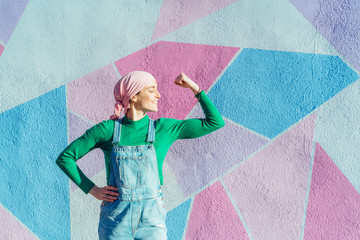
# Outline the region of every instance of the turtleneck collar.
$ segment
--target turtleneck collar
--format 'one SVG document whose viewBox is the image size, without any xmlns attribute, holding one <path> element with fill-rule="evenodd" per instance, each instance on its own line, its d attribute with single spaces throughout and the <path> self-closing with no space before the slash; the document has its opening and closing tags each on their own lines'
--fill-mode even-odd
<svg viewBox="0 0 360 240">
<path fill-rule="evenodd" d="M 141 119 L 136 121 L 135 121 L 128 119 L 125 114 L 122 120 L 122 124 L 124 124 L 126 126 L 137 129 L 147 126 L 149 122 L 149 118 L 147 114 Z"/>
</svg>

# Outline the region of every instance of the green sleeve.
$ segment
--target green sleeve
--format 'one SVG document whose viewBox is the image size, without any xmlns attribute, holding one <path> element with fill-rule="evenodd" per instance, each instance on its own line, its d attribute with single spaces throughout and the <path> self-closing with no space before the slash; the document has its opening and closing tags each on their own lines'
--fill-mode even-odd
<svg viewBox="0 0 360 240">
<path fill-rule="evenodd" d="M 85 175 L 77 165 L 76 162 L 78 160 L 93 149 L 101 147 L 101 144 L 106 141 L 112 137 L 111 124 L 113 125 L 113 121 L 109 120 L 100 123 L 87 130 L 83 135 L 75 140 L 64 149 L 59 156 L 56 161 L 56 163 L 60 168 L 81 190 L 87 194 L 94 186 L 95 184 L 87 177 Z"/>
<path fill-rule="evenodd" d="M 196 96 L 198 99 L 205 116 L 205 118 L 201 119 L 192 119 L 180 120 L 172 119 L 171 124 L 171 131 L 174 136 L 175 140 L 178 139 L 186 139 L 197 138 L 203 136 L 221 128 L 225 125 L 225 123 L 222 117 L 219 112 L 215 106 L 207 96 L 204 91 L 199 92 Z"/>
</svg>

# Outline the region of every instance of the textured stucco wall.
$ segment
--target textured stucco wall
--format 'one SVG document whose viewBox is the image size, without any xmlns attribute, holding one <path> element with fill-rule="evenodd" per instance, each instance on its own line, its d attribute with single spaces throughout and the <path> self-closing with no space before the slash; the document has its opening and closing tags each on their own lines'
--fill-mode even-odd
<svg viewBox="0 0 360 240">
<path fill-rule="evenodd" d="M 315 0 L 187 1 L 183 0 L 135 1 L 79 1 L 0 0 L 0 239 L 97 239 L 97 227 L 100 202 L 90 195 L 86 195 L 63 174 L 54 161 L 67 144 L 83 134 L 86 129 L 106 119 L 113 111 L 112 87 L 119 77 L 132 70 L 142 70 L 150 72 L 155 76 L 162 96 L 157 114 L 149 114 L 151 118 L 168 117 L 181 119 L 202 117 L 203 113 L 192 93 L 173 85 L 173 80 L 179 72 L 184 72 L 198 83 L 217 107 L 226 122 L 225 127 L 202 138 L 176 141 L 170 149 L 163 167 L 169 239 L 252 239 L 256 240 L 303 239 L 360 239 L 360 124 L 360 2 L 356 0 Z M 76 163 L 99 186 L 105 185 L 104 161 L 101 150 L 94 150 Z"/>
</svg>

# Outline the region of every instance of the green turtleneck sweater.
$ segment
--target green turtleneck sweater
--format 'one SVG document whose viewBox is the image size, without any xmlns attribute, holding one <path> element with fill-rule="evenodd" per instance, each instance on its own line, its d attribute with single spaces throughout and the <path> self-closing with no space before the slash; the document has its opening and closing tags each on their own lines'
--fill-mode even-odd
<svg viewBox="0 0 360 240">
<path fill-rule="evenodd" d="M 206 119 L 194 119 L 180 120 L 169 118 L 160 118 L 156 120 L 156 127 L 154 148 L 156 153 L 160 183 L 163 184 L 163 179 L 162 168 L 165 157 L 171 145 L 178 139 L 187 139 L 200 137 L 212 132 L 224 126 L 225 123 L 217 109 L 207 96 L 203 90 L 202 92 L 196 95 L 205 114 Z M 83 173 L 76 164 L 76 161 L 95 148 L 99 148 L 104 152 L 107 180 L 109 184 L 110 158 L 113 145 L 112 141 L 114 129 L 114 120 L 106 120 L 90 128 L 80 137 L 72 142 L 57 158 L 56 163 L 79 188 L 87 194 L 93 188 L 95 184 L 87 177 Z M 149 118 L 146 114 L 141 120 L 133 121 L 124 117 L 122 123 L 120 145 L 131 146 L 143 145 L 147 144 L 146 140 Z"/>
</svg>

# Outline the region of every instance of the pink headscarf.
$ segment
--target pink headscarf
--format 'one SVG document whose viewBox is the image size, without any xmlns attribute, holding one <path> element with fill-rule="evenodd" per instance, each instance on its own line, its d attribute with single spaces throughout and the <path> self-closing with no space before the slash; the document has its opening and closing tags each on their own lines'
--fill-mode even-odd
<svg viewBox="0 0 360 240">
<path fill-rule="evenodd" d="M 129 100 L 144 87 L 149 84 L 150 80 L 151 81 L 156 79 L 149 73 L 141 71 L 134 71 L 127 74 L 120 79 L 117 83 L 114 88 L 115 106 L 114 115 L 110 116 L 110 119 L 116 119 L 120 118 L 120 114 L 123 107 L 125 115 L 129 107 Z"/>
</svg>

